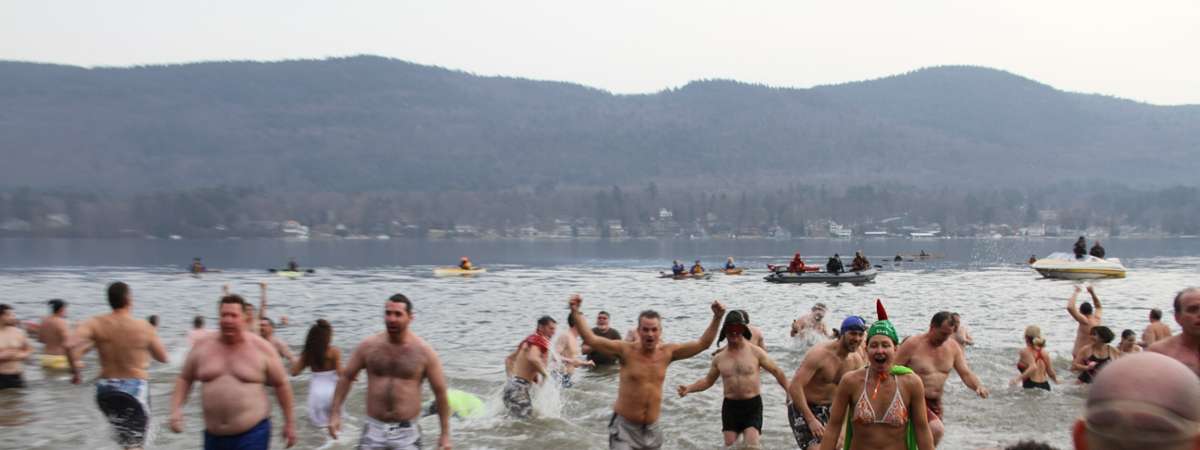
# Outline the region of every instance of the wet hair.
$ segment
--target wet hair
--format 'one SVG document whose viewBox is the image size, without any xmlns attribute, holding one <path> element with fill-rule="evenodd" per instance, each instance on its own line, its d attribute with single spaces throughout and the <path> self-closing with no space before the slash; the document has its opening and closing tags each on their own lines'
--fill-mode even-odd
<svg viewBox="0 0 1200 450">
<path fill-rule="evenodd" d="M 114 282 L 107 287 L 107 300 L 113 310 L 121 309 L 128 305 L 129 286 L 125 283 L 121 282 Z"/>
<path fill-rule="evenodd" d="M 1133 330 L 1129 329 L 1126 329 L 1122 331 L 1121 336 L 1122 339 L 1125 339 L 1129 337 L 1135 337 L 1136 339 L 1136 334 Z"/>
<path fill-rule="evenodd" d="M 1181 312 L 1182 308 L 1182 298 L 1187 295 L 1191 293 L 1200 292 L 1200 288 L 1194 287 L 1189 287 L 1178 292 L 1173 301 L 1173 305 L 1174 313 L 1177 314 Z"/>
<path fill-rule="evenodd" d="M 598 316 L 611 317 L 609 313 L 606 311 L 600 311 L 598 314 Z"/>
<path fill-rule="evenodd" d="M 157 327 L 158 325 L 158 316 L 156 315 L 151 315 L 147 317 L 147 320 L 152 326 Z"/>
<path fill-rule="evenodd" d="M 547 325 L 553 323 L 557 323 L 551 316 L 545 315 L 547 316 L 543 316 L 537 320 L 537 324 L 539 327 Z"/>
<path fill-rule="evenodd" d="M 1114 332 L 1109 328 L 1105 326 L 1097 326 L 1092 328 L 1091 334 L 1097 336 L 1102 342 L 1106 344 L 1110 343 L 1114 340 L 1115 336 Z"/>
<path fill-rule="evenodd" d="M 205 327 L 204 326 L 204 317 L 199 315 L 193 317 L 193 328 L 198 329 Z"/>
<path fill-rule="evenodd" d="M 13 310 L 13 309 L 10 305 L 6 304 L 0 304 L 0 315 L 4 314 L 8 311 Z"/>
<path fill-rule="evenodd" d="M 1155 308 L 1150 311 L 1150 318 L 1153 320 L 1161 320 L 1162 316 L 1162 311 L 1159 309 Z"/>
<path fill-rule="evenodd" d="M 410 314 L 412 313 L 412 303 L 405 295 L 397 293 L 389 298 L 388 301 L 394 303 L 403 303 L 406 307 L 406 312 Z"/>
<path fill-rule="evenodd" d="M 315 324 L 311 326 L 307 334 L 301 356 L 306 364 L 315 372 L 322 371 L 322 369 L 330 369 L 324 366 L 333 331 L 330 323 L 324 319 L 318 319 Z"/>
<path fill-rule="evenodd" d="M 1088 302 L 1083 302 L 1079 307 L 1079 312 L 1084 315 L 1091 315 L 1094 310 L 1092 305 Z"/>
<path fill-rule="evenodd" d="M 1031 440 L 1023 440 L 1006 447 L 1003 450 L 1057 450 L 1056 448 L 1044 443 Z"/>
<path fill-rule="evenodd" d="M 60 299 L 52 299 L 47 302 L 50 308 L 51 312 L 56 314 L 62 310 L 66 306 L 66 302 Z"/>
<path fill-rule="evenodd" d="M 938 311 L 932 318 L 930 323 L 931 327 L 939 327 L 943 325 L 947 320 L 953 320 L 952 313 L 945 311 Z"/>
<path fill-rule="evenodd" d="M 661 316 L 657 311 L 653 310 L 644 310 L 639 314 L 638 318 L 638 322 L 639 326 L 642 319 L 645 318 L 657 320 L 661 322 Z"/>
</svg>

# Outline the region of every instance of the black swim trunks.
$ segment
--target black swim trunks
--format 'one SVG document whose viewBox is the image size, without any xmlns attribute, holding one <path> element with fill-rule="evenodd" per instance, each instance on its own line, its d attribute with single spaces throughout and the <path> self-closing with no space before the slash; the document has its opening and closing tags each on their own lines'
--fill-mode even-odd
<svg viewBox="0 0 1200 450">
<path fill-rule="evenodd" d="M 19 388 L 24 387 L 23 379 L 21 374 L 0 374 L 0 389 Z"/>
<path fill-rule="evenodd" d="M 788 412 L 789 423 L 792 430 L 798 446 L 800 449 L 819 448 L 821 440 L 814 435 L 811 430 L 801 411 L 795 408 L 795 405 L 788 405 Z M 809 403 L 808 407 L 818 421 L 820 421 L 823 425 L 828 423 L 831 409 L 831 405 L 821 405 Z"/>
<path fill-rule="evenodd" d="M 748 428 L 754 428 L 761 432 L 762 428 L 762 413 L 763 407 L 761 396 L 756 396 L 752 398 L 739 400 L 731 399 L 724 399 L 722 406 L 722 431 L 733 431 L 739 433 Z"/>
<path fill-rule="evenodd" d="M 1038 389 L 1043 389 L 1047 391 L 1051 391 L 1051 387 L 1050 382 L 1046 381 L 1039 383 L 1033 382 L 1026 378 L 1023 382 L 1022 387 L 1025 389 L 1037 388 Z"/>
</svg>

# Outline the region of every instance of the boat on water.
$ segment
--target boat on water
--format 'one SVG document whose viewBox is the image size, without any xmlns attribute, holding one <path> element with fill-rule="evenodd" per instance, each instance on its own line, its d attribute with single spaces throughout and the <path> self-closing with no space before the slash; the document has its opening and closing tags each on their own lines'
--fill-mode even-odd
<svg viewBox="0 0 1200 450">
<path fill-rule="evenodd" d="M 743 268 L 734 268 L 732 269 L 722 269 L 722 273 L 726 275 L 741 275 L 745 272 Z"/>
<path fill-rule="evenodd" d="M 709 279 L 713 276 L 711 272 L 705 272 L 696 274 L 688 273 L 677 275 L 669 273 L 660 272 L 659 278 L 679 280 L 702 279 Z"/>
<path fill-rule="evenodd" d="M 834 284 L 843 283 L 860 284 L 872 282 L 879 273 L 873 268 L 858 272 L 843 272 L 839 273 L 819 272 L 805 272 L 799 273 L 783 271 L 776 271 L 765 277 L 765 281 L 777 283 L 827 283 Z"/>
<path fill-rule="evenodd" d="M 463 269 L 458 267 L 441 267 L 433 269 L 433 274 L 438 277 L 463 276 L 470 276 L 482 274 L 487 272 L 486 268 Z"/>
<path fill-rule="evenodd" d="M 1031 264 L 1033 269 L 1046 278 L 1075 280 L 1088 279 L 1115 278 L 1125 278 L 1126 270 L 1118 258 L 1110 258 L 1106 259 L 1088 255 L 1078 259 L 1072 253 L 1056 252 Z"/>
</svg>

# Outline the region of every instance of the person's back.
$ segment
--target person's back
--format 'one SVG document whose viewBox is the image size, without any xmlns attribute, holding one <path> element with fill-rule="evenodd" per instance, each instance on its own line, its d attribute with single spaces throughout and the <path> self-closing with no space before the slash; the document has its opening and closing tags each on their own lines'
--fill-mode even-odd
<svg viewBox="0 0 1200 450">
<path fill-rule="evenodd" d="M 66 346 L 69 330 L 69 326 L 65 318 L 55 314 L 44 317 L 39 326 L 38 340 L 43 344 L 42 354 L 47 355 L 53 355 L 58 356 L 65 355 L 65 344 Z"/>
<path fill-rule="evenodd" d="M 147 371 L 151 355 L 151 345 L 158 340 L 154 327 L 147 321 L 135 318 L 131 315 L 115 312 L 91 318 L 80 327 L 79 334 L 90 337 L 99 355 L 101 365 L 100 378 L 132 378 L 145 379 L 149 377 Z"/>
<path fill-rule="evenodd" d="M 1089 253 L 1092 256 L 1102 259 L 1104 259 L 1106 254 L 1105 249 L 1101 246 L 1099 242 L 1097 241 L 1090 250 Z"/>
</svg>

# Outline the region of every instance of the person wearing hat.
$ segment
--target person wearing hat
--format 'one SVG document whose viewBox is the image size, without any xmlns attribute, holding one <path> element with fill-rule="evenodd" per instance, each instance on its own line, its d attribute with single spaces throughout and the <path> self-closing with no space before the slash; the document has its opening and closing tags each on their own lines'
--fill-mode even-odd
<svg viewBox="0 0 1200 450">
<path fill-rule="evenodd" d="M 677 390 L 680 397 L 684 397 L 689 393 L 705 391 L 715 383 L 718 377 L 722 379 L 724 395 L 721 414 L 724 444 L 727 448 L 736 442 L 738 435 L 742 435 L 744 443 L 748 448 L 759 448 L 762 425 L 762 402 L 759 369 L 765 370 L 774 376 L 783 389 L 787 391 L 787 379 L 783 372 L 763 349 L 750 343 L 752 336 L 746 315 L 739 309 L 727 314 L 718 340 L 730 339 L 726 350 L 714 357 L 707 374 L 691 385 L 678 385 Z"/>
<path fill-rule="evenodd" d="M 843 375 L 866 365 L 866 360 L 859 352 L 867 326 L 863 317 L 851 316 L 842 321 L 838 340 L 817 345 L 810 349 L 788 385 L 788 420 L 799 449 L 817 448 L 825 434 L 825 425 L 828 421 L 835 390 Z"/>
<path fill-rule="evenodd" d="M 845 423 L 845 450 L 931 450 L 935 449 L 926 412 L 923 382 L 910 368 L 896 364 L 899 336 L 878 299 L 876 305 L 880 319 L 869 327 L 866 333 L 869 366 L 846 373 L 835 390 L 829 422 L 825 428 L 829 430 L 840 430 Z M 820 450 L 835 450 L 839 440 L 832 437 L 821 441 Z"/>
</svg>

